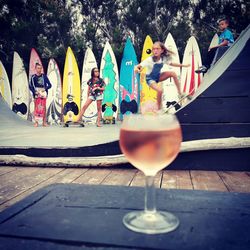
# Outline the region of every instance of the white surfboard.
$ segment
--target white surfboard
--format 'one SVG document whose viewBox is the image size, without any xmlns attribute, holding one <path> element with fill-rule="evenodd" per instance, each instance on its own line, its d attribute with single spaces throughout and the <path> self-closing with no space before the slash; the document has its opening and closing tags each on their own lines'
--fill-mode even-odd
<svg viewBox="0 0 250 250">
<path fill-rule="evenodd" d="M 107 119 L 117 118 L 118 113 L 118 109 L 119 83 L 119 76 L 117 64 L 115 56 L 113 51 L 108 41 L 107 41 L 104 48 L 102 55 L 100 70 L 100 77 L 104 80 L 106 85 L 104 93 L 104 96 L 102 104 L 105 105 L 105 111 L 103 112 L 103 116 L 104 120 Z M 117 111 L 113 111 L 116 106 Z"/>
<path fill-rule="evenodd" d="M 4 66 L 0 60 L 0 94 L 7 103 L 11 110 L 12 108 L 12 103 L 11 92 L 9 80 L 8 76 L 4 67 Z"/>
<path fill-rule="evenodd" d="M 27 74 L 22 60 L 17 52 L 14 52 L 13 62 L 12 77 L 12 101 L 13 105 L 12 106 L 12 110 L 24 119 L 27 120 L 28 116 L 29 108 L 29 98 L 30 98 Z"/>
<path fill-rule="evenodd" d="M 97 67 L 97 63 L 95 57 L 91 48 L 87 48 L 84 58 L 82 70 L 81 87 L 81 108 L 82 108 L 88 98 L 88 87 L 87 83 L 88 81 L 91 77 L 91 71 L 92 69 Z M 85 112 L 84 117 L 85 122 L 89 122 L 93 123 L 96 121 L 97 113 L 97 105 L 95 101 L 94 102 L 93 101 Z"/>
<path fill-rule="evenodd" d="M 181 73 L 181 90 L 187 94 L 193 95 L 202 82 L 202 75 L 200 74 L 196 74 L 195 72 L 202 64 L 199 46 L 194 36 L 193 36 L 191 37 L 190 37 L 187 43 L 184 53 L 183 60 L 182 64 L 190 64 L 190 67 L 186 68 L 187 67 L 183 67 Z"/>
<path fill-rule="evenodd" d="M 219 37 L 217 33 L 216 32 L 212 39 L 210 43 L 209 48 L 211 48 L 217 46 L 219 43 Z"/>
<path fill-rule="evenodd" d="M 47 118 L 47 122 L 50 124 L 60 124 L 62 116 L 62 81 L 59 68 L 57 63 L 53 58 L 49 60 L 47 71 L 47 76 L 52 85 L 51 89 L 48 92 L 47 101 L 46 99 Z"/>
<path fill-rule="evenodd" d="M 165 81 L 162 82 L 163 91 L 162 102 L 162 106 L 163 110 L 165 110 L 171 106 L 175 105 L 178 101 L 179 99 L 178 95 L 178 91 L 174 82 L 172 78 L 170 78 Z M 171 34 L 170 32 L 165 40 L 165 44 L 166 48 L 175 53 L 171 57 L 171 62 L 180 64 L 180 60 L 177 46 Z M 180 77 L 180 67 L 175 67 L 167 65 L 164 65 L 162 71 L 174 71 L 177 75 L 179 79 Z"/>
<path fill-rule="evenodd" d="M 217 33 L 216 32 L 212 39 L 208 48 L 208 49 L 211 48 L 212 48 L 218 45 L 219 43 L 219 37 Z M 211 66 L 217 61 L 215 60 L 217 56 L 217 53 L 215 53 L 215 55 L 211 64 Z"/>
</svg>

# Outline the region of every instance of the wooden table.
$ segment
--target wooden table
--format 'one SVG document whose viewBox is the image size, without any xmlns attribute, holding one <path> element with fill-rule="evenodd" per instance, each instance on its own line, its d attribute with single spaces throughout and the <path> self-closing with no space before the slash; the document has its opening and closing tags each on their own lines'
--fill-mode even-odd
<svg viewBox="0 0 250 250">
<path fill-rule="evenodd" d="M 167 234 L 147 235 L 133 232 L 124 227 L 122 223 L 122 218 L 127 212 L 143 208 L 144 189 L 139 187 L 104 186 L 96 185 L 54 184 L 39 190 L 7 209 L 0 213 L 0 249 L 39 249 L 43 250 L 50 249 L 125 249 L 175 249 L 179 250 L 188 249 L 192 250 L 201 249 L 238 249 L 250 249 L 250 194 L 184 190 L 163 190 L 157 189 L 157 204 L 158 208 L 172 212 L 180 218 L 180 225 L 176 231 Z"/>
</svg>

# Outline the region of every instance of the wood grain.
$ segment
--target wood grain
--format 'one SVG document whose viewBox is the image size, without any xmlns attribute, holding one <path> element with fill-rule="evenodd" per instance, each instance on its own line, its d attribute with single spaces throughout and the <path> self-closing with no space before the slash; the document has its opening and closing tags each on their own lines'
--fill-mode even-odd
<svg viewBox="0 0 250 250">
<path fill-rule="evenodd" d="M 24 168 L 17 171 L 12 172 L 2 176 L 0 176 L 0 205 L 11 199 L 12 199 L 33 187 L 37 185 L 62 171 L 64 169 L 60 169 L 56 168 L 48 170 L 43 168 Z"/>
<path fill-rule="evenodd" d="M 48 168 L 26 167 L 0 167 L 0 211 L 22 199 L 37 190 L 45 186 L 55 183 L 72 183 L 96 185 L 110 185 L 139 186 L 143 187 L 145 184 L 145 179 L 144 174 L 136 169 L 116 168 Z M 250 172 L 222 171 L 190 171 L 186 170 L 180 171 L 169 170 L 159 171 L 155 178 L 155 185 L 157 188 L 206 190 L 238 192 L 250 192 Z"/>
<path fill-rule="evenodd" d="M 111 170 L 112 169 L 89 169 L 86 171 L 80 176 L 75 180 L 74 179 L 73 183 L 84 184 L 88 184 L 97 185 L 99 184 L 110 174 Z"/>
<path fill-rule="evenodd" d="M 222 180 L 218 174 L 214 171 L 211 172 L 207 171 L 190 171 L 191 178 L 193 185 L 194 189 L 201 190 L 228 191 Z"/>
<path fill-rule="evenodd" d="M 79 177 L 79 175 L 83 173 L 83 170 L 81 169 L 75 169 L 69 168 L 71 169 L 65 169 L 60 172 L 57 174 L 52 176 L 44 181 L 41 182 L 26 190 L 17 196 L 3 203 L 0 207 L 0 211 L 12 205 L 22 199 L 26 197 L 32 193 L 43 187 L 47 186 L 51 184 L 58 183 L 71 183 L 75 178 Z"/>
<path fill-rule="evenodd" d="M 104 185 L 120 185 L 129 186 L 136 173 L 136 170 L 134 169 L 113 169 L 110 174 L 105 178 L 101 184 Z"/>
<path fill-rule="evenodd" d="M 193 189 L 192 181 L 191 180 L 189 171 L 172 171 L 167 170 L 163 171 L 163 176 L 161 188 L 174 189 Z"/>
<path fill-rule="evenodd" d="M 224 182 L 230 192 L 250 192 L 250 178 L 249 173 L 243 172 L 231 172 L 233 171 L 223 172 L 221 171 L 218 173 Z"/>
<path fill-rule="evenodd" d="M 0 176 L 10 172 L 16 171 L 18 169 L 16 167 L 12 167 L 10 166 L 6 167 L 4 166 L 0 166 Z"/>
</svg>

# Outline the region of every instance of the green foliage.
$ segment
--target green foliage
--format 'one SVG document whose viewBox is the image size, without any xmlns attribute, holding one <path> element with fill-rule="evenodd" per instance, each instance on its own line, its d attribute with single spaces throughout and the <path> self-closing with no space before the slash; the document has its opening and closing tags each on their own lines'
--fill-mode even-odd
<svg viewBox="0 0 250 250">
<path fill-rule="evenodd" d="M 171 32 L 176 41 L 181 57 L 183 53 L 187 39 L 192 35 L 196 36 L 204 56 L 211 39 L 217 30 L 216 20 L 222 15 L 230 18 L 230 27 L 236 36 L 249 24 L 250 10 L 250 2 L 246 0 L 217 0 L 211 1 L 203 0 L 102 0 L 0 0 L 0 21 L 1 25 L 0 48 L 0 58 L 7 67 L 9 76 L 12 68 L 13 53 L 16 49 L 24 60 L 26 69 L 28 69 L 29 57 L 31 48 L 35 47 L 41 56 L 46 67 L 50 57 L 56 58 L 62 71 L 67 47 L 71 46 L 78 60 L 78 66 L 82 65 L 83 58 L 87 45 L 91 45 L 99 63 L 105 42 L 109 40 L 120 66 L 123 48 L 127 37 L 131 38 L 135 46 L 138 59 L 140 60 L 142 47 L 146 35 L 150 34 L 154 41 L 159 40 L 164 42 L 169 31 Z"/>
<path fill-rule="evenodd" d="M 83 38 L 84 44 L 91 44 L 97 58 L 97 61 L 100 61 L 104 44 L 107 39 L 111 43 L 115 53 L 119 57 L 121 55 L 122 47 L 121 41 L 123 41 L 124 37 L 122 24 L 120 16 L 122 11 L 120 1 L 107 0 L 103 1 L 91 1 L 81 0 L 76 3 L 79 8 L 81 12 L 83 20 L 82 19 Z"/>
<path fill-rule="evenodd" d="M 25 66 L 27 71 L 30 53 L 32 47 L 36 48 L 40 54 L 43 60 L 47 63 L 50 57 L 55 57 L 59 62 L 60 66 L 64 63 L 64 59 L 67 47 L 69 45 L 74 41 L 69 32 L 71 28 L 71 13 L 65 6 L 65 0 L 42 0 L 38 1 L 32 0 L 1 0 L 0 5 L 0 23 L 3 24 L 1 28 L 0 47 L 0 57 L 4 62 L 11 73 L 11 69 L 14 51 L 18 52 L 24 60 Z"/>
<path fill-rule="evenodd" d="M 134 42 L 137 54 L 140 58 L 142 47 L 145 38 L 149 33 L 154 41 L 158 40 L 164 42 L 167 36 L 168 32 L 177 33 L 176 31 L 179 30 L 179 22 L 181 25 L 181 29 L 183 26 L 183 20 L 188 21 L 188 16 L 190 9 L 189 2 L 188 0 L 176 1 L 169 0 L 165 1 L 156 1 L 152 0 L 150 1 L 146 0 L 130 1 L 126 0 L 123 5 L 128 6 L 128 10 L 124 17 L 125 19 L 126 25 L 132 33 L 132 39 Z M 185 43 L 185 39 L 181 36 L 179 40 L 183 43 Z M 182 33 L 187 35 L 187 32 Z M 177 44 L 181 44 L 179 41 Z"/>
<path fill-rule="evenodd" d="M 218 26 L 217 22 L 219 18 L 224 17 L 228 18 L 230 24 L 229 26 L 233 33 L 236 39 L 241 31 L 245 29 L 249 25 L 250 19 L 250 1 L 240 0 L 216 0 L 212 1 L 204 0 L 200 0 L 194 7 L 193 21 L 193 25 L 195 30 L 194 35 L 199 38 L 199 44 L 203 46 L 201 46 L 201 51 L 203 55 L 206 54 L 207 49 L 210 41 L 215 33 L 219 33 Z"/>
</svg>

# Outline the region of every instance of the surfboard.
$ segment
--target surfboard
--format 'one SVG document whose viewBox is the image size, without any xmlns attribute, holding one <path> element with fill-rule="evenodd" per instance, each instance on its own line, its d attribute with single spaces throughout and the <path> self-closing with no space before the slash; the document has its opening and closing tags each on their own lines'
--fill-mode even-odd
<svg viewBox="0 0 250 250">
<path fill-rule="evenodd" d="M 8 105 L 12 110 L 12 103 L 11 92 L 9 79 L 4 66 L 2 62 L 0 60 L 0 93 L 5 101 L 6 101 Z"/>
<path fill-rule="evenodd" d="M 179 99 L 178 95 L 178 91 L 175 84 L 173 79 L 171 78 L 170 78 L 162 82 L 163 91 L 162 100 L 162 107 L 165 111 L 171 106 L 172 106 L 176 105 L 175 107 L 178 108 L 176 104 L 177 103 Z M 171 57 L 172 62 L 180 64 L 179 52 L 178 54 L 178 49 L 174 40 L 173 36 L 169 33 L 165 41 L 165 45 L 167 49 L 175 53 Z M 180 67 L 175 67 L 167 65 L 164 65 L 163 70 L 164 71 L 174 71 L 177 75 L 179 79 L 180 77 Z M 173 110 L 175 109 L 171 109 L 171 111 Z"/>
<path fill-rule="evenodd" d="M 210 43 L 209 48 L 211 47 L 211 48 L 218 45 L 219 43 L 219 37 L 217 33 L 215 33 Z"/>
<path fill-rule="evenodd" d="M 219 37 L 217 33 L 215 33 L 212 39 L 208 48 L 212 48 L 218 45 L 219 43 Z M 211 66 L 217 61 L 216 57 L 217 59 L 217 54 L 218 50 L 217 50 L 214 57 L 212 62 L 211 65 Z"/>
<path fill-rule="evenodd" d="M 37 52 L 35 48 L 32 48 L 31 51 L 30 55 L 29 68 L 29 83 L 32 75 L 36 73 L 35 67 L 36 63 L 38 63 L 42 65 L 42 73 L 44 73 L 44 70 L 41 59 Z M 30 93 L 30 102 L 29 107 L 28 120 L 33 121 L 34 121 L 34 114 L 33 116 L 34 110 L 34 102 L 31 91 Z"/>
<path fill-rule="evenodd" d="M 81 106 L 82 108 L 88 98 L 88 87 L 87 83 L 88 81 L 91 77 L 91 71 L 92 69 L 97 67 L 97 63 L 93 52 L 91 48 L 87 48 L 84 58 L 82 70 L 81 87 Z M 93 123 L 96 121 L 97 115 L 97 105 L 95 101 L 91 103 L 85 112 L 84 117 L 85 122 L 89 122 Z"/>
<path fill-rule="evenodd" d="M 106 85 L 103 98 L 102 106 L 103 116 L 104 122 L 108 123 L 112 121 L 117 118 L 119 87 L 119 76 L 117 64 L 115 56 L 113 51 L 108 41 L 106 43 L 102 54 L 100 70 L 100 77 L 104 80 Z"/>
<path fill-rule="evenodd" d="M 80 79 L 79 70 L 77 64 L 76 59 L 70 47 L 68 47 L 66 55 L 65 66 L 64 64 L 63 86 L 63 116 L 64 122 L 71 121 L 77 121 L 78 116 L 80 111 Z"/>
<path fill-rule="evenodd" d="M 138 74 L 134 74 L 134 68 L 138 63 L 134 47 L 129 37 L 126 41 L 123 53 L 120 70 L 120 99 L 119 97 L 120 103 L 120 119 L 123 119 L 123 115 L 125 114 L 136 113 L 138 112 L 138 92 L 139 76 Z"/>
<path fill-rule="evenodd" d="M 49 61 L 47 71 L 47 76 L 52 85 L 51 89 L 48 92 L 47 100 L 46 104 L 47 114 L 47 122 L 50 124 L 60 124 L 62 116 L 62 81 L 60 71 L 57 62 L 52 57 Z"/>
<path fill-rule="evenodd" d="M 22 60 L 18 53 L 14 52 L 13 60 L 12 77 L 12 101 L 13 105 L 12 106 L 12 110 L 24 119 L 27 120 L 28 116 L 29 106 L 29 101 L 30 99 L 28 81 L 27 74 Z"/>
<path fill-rule="evenodd" d="M 181 77 L 181 87 L 183 92 L 187 94 L 193 95 L 202 82 L 202 75 L 200 74 L 196 74 L 195 72 L 202 64 L 199 46 L 194 36 L 191 36 L 188 41 L 184 51 L 183 61 L 182 64 L 190 64 L 190 67 L 184 67 L 182 68 Z"/>
<path fill-rule="evenodd" d="M 140 94 L 140 103 L 141 113 L 144 114 L 144 113 L 154 111 L 158 109 L 157 104 L 157 96 L 156 91 L 152 89 L 147 85 L 146 80 L 146 69 L 143 69 L 140 75 L 140 81 L 141 85 Z M 153 42 L 150 36 L 148 35 L 147 35 L 144 42 L 142 53 L 141 61 L 143 61 L 147 58 L 152 55 L 152 50 Z"/>
</svg>

